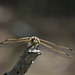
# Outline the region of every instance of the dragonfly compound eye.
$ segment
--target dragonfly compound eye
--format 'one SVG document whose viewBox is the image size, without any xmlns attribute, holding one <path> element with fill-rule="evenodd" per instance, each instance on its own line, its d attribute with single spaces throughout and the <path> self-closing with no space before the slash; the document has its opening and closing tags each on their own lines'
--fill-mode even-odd
<svg viewBox="0 0 75 75">
<path fill-rule="evenodd" d="M 35 45 L 40 43 L 40 42 L 39 38 L 35 37 L 33 37 L 30 39 L 31 43 L 31 44 Z"/>
</svg>

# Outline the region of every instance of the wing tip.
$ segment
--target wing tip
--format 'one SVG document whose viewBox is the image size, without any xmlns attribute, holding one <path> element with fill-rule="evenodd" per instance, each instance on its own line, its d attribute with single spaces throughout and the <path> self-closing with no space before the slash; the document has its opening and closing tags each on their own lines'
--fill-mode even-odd
<svg viewBox="0 0 75 75">
<path fill-rule="evenodd" d="M 70 55 L 66 53 L 67 57 L 68 56 Z"/>
<path fill-rule="evenodd" d="M 0 44 L 3 44 L 3 42 L 0 42 Z"/>
<path fill-rule="evenodd" d="M 75 52 L 75 50 L 71 49 L 69 49 L 70 51 Z"/>
</svg>

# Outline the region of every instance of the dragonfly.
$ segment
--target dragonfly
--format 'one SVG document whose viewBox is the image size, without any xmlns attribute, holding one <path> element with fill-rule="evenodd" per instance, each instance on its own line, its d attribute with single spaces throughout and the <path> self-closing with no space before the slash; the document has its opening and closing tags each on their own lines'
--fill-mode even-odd
<svg viewBox="0 0 75 75">
<path fill-rule="evenodd" d="M 39 44 L 43 45 L 54 51 L 59 52 L 57 53 L 61 53 L 67 56 L 71 56 L 69 54 L 54 48 L 48 45 L 47 45 L 48 44 L 54 45 L 54 46 L 65 49 L 69 51 L 74 52 L 74 50 L 64 46 L 58 45 L 56 44 L 43 39 L 41 39 L 35 36 L 31 36 L 33 37 L 28 37 L 20 38 L 8 39 L 2 42 L 0 42 L 0 44 L 3 44 L 1 45 L 6 44 L 15 44 L 25 42 L 29 42 L 28 46 L 32 46 L 31 45 L 34 47 Z M 48 43 L 46 44 L 44 44 L 46 43 Z"/>
</svg>

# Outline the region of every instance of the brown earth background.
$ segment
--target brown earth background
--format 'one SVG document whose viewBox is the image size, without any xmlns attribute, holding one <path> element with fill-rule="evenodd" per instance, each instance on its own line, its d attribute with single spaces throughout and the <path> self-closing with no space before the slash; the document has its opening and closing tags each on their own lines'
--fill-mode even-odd
<svg viewBox="0 0 75 75">
<path fill-rule="evenodd" d="M 75 49 L 75 2 L 74 0 L 70 1 L 72 0 L 0 0 L 0 42 L 1 42 L 6 39 L 11 38 L 15 38 L 31 36 L 38 36 L 40 38 L 45 39 L 49 41 L 53 42 L 60 45 L 63 45 L 70 48 Z M 54 48 L 62 50 L 65 52 L 69 53 L 71 55 L 71 59 L 59 53 L 53 51 L 41 45 L 40 46 L 40 50 L 44 53 L 40 56 L 39 56 L 31 66 L 29 70 L 26 74 L 27 75 L 75 75 L 75 54 L 73 54 L 64 49 L 57 48 L 53 46 Z M 3 75 L 3 73 L 7 72 L 12 69 L 12 68 L 15 64 L 24 51 L 26 47 L 25 45 L 15 46 L 9 46 L 11 47 L 5 46 L 1 46 L 0 44 L 0 75 Z"/>
</svg>

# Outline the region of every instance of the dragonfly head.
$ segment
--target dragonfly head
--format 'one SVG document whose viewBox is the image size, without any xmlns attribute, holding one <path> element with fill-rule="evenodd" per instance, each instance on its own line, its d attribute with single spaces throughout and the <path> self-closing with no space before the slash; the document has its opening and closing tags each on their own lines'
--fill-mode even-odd
<svg viewBox="0 0 75 75">
<path fill-rule="evenodd" d="M 40 43 L 40 39 L 38 37 L 34 36 L 30 38 L 30 40 L 31 44 L 35 45 Z"/>
</svg>

